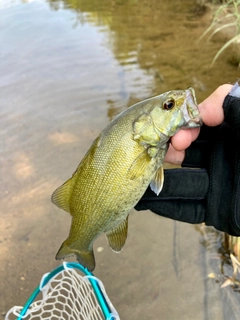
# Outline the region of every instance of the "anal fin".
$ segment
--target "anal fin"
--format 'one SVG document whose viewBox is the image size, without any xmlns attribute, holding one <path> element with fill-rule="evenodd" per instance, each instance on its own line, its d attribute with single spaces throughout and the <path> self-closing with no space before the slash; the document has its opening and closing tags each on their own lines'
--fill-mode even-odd
<svg viewBox="0 0 240 320">
<path fill-rule="evenodd" d="M 113 251 L 118 252 L 120 252 L 122 249 L 125 243 L 127 238 L 128 228 L 128 215 L 125 220 L 118 225 L 118 226 L 111 230 L 105 233 L 108 239 L 109 245 Z"/>
</svg>

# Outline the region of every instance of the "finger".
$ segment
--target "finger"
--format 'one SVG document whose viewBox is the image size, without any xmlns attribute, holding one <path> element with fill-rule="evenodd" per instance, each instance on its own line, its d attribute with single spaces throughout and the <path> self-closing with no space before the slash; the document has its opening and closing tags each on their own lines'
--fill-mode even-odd
<svg viewBox="0 0 240 320">
<path fill-rule="evenodd" d="M 230 92 L 233 86 L 229 84 L 226 84 L 219 86 L 210 96 L 201 103 L 199 104 L 199 108 L 203 122 L 207 125 L 210 126 L 215 126 L 220 124 L 223 122 L 224 118 L 223 107 L 222 109 L 223 102 L 228 93 Z"/>
<path fill-rule="evenodd" d="M 215 126 L 221 124 L 223 121 L 224 117 L 222 105 L 224 100 L 226 96 L 231 90 L 233 86 L 229 84 L 225 84 L 220 86 L 206 99 L 199 105 L 201 116 L 204 123 L 209 126 Z M 190 145 L 197 137 L 200 131 L 199 127 L 193 129 L 181 130 L 172 137 L 171 141 L 173 148 L 177 151 L 182 151 L 190 146 Z M 170 156 L 174 158 L 173 150 L 170 150 Z M 179 156 L 176 155 L 177 160 Z"/>
<path fill-rule="evenodd" d="M 165 157 L 164 161 L 171 164 L 181 165 L 185 157 L 185 152 L 184 150 L 180 151 L 175 150 L 170 142 L 169 148 Z"/>
<path fill-rule="evenodd" d="M 193 128 L 191 129 L 183 129 L 177 132 L 171 139 L 171 143 L 173 147 L 175 150 L 180 151 L 184 150 L 189 147 L 192 142 L 193 141 L 198 137 L 200 130 L 200 128 Z"/>
<path fill-rule="evenodd" d="M 215 126 L 221 124 L 224 119 L 223 107 L 222 109 L 223 102 L 226 96 L 231 90 L 233 86 L 229 84 L 225 84 L 220 86 L 206 99 L 200 104 L 199 103 L 199 108 L 203 122 L 209 126 Z M 174 135 L 171 139 L 171 143 L 169 149 L 165 158 L 165 161 L 174 164 L 181 164 L 184 158 L 185 154 L 185 149 L 189 147 L 194 140 L 198 137 L 200 130 L 198 127 L 193 129 L 181 130 Z"/>
<path fill-rule="evenodd" d="M 171 142 L 164 161 L 172 164 L 181 165 L 185 157 L 185 149 L 189 147 L 192 142 L 196 139 L 199 133 L 200 129 L 199 128 L 195 128 L 193 129 L 181 130 L 172 137 Z"/>
</svg>

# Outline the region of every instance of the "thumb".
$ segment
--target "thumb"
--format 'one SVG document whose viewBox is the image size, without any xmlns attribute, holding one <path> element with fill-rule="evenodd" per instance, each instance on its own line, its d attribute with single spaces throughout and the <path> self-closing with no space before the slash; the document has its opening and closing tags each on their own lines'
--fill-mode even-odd
<svg viewBox="0 0 240 320">
<path fill-rule="evenodd" d="M 199 108 L 202 119 L 204 123 L 208 126 L 216 126 L 222 123 L 224 119 L 223 104 L 224 99 L 231 90 L 233 86 L 230 84 L 225 84 L 220 86 L 207 98 L 203 102 L 199 104 Z M 181 130 L 174 135 L 171 139 L 172 148 L 177 152 L 173 153 L 171 149 L 167 156 L 171 162 L 177 160 L 178 164 L 184 156 L 183 152 L 197 137 L 200 131 L 199 127 L 193 129 Z"/>
<path fill-rule="evenodd" d="M 199 104 L 199 108 L 202 119 L 204 123 L 208 126 L 216 126 L 222 123 L 224 119 L 224 114 L 222 106 L 224 100 L 227 95 L 231 90 L 233 86 L 229 84 L 225 84 L 220 86 L 212 93 L 212 94 L 201 103 Z"/>
</svg>

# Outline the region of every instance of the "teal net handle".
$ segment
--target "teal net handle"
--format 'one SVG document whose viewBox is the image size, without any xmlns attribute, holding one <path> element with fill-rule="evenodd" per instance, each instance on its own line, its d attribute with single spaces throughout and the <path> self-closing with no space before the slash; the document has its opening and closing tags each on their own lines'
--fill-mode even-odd
<svg viewBox="0 0 240 320">
<path fill-rule="evenodd" d="M 90 282 L 95 294 L 104 316 L 108 320 L 112 320 L 116 319 L 113 317 L 109 306 L 96 279 L 93 274 L 77 262 L 64 262 L 63 265 L 59 266 L 46 275 L 43 279 L 40 284 L 33 292 L 23 307 L 17 319 L 18 320 L 22 320 L 24 315 L 25 315 L 30 306 L 40 292 L 42 287 L 43 287 L 55 276 L 59 273 L 68 268 L 70 269 L 74 268 L 79 270 L 86 275 L 89 281 Z"/>
</svg>

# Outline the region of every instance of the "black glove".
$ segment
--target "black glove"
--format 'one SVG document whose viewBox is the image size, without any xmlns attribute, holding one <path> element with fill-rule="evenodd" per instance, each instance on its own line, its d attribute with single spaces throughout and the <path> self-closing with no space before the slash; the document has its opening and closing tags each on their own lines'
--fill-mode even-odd
<svg viewBox="0 0 240 320">
<path fill-rule="evenodd" d="M 182 165 L 184 168 L 165 170 L 165 176 L 163 189 L 158 197 L 149 187 L 146 192 L 135 208 L 138 210 L 144 210 L 149 209 L 157 214 L 176 220 L 182 221 L 194 224 L 205 222 L 208 225 L 214 226 L 218 230 L 223 231 L 235 236 L 240 236 L 240 92 L 239 94 L 240 87 L 236 84 L 230 94 L 225 98 L 223 106 L 224 112 L 224 123 L 216 127 L 202 126 L 198 139 L 192 143 L 190 147 L 186 150 L 186 155 Z"/>
</svg>

